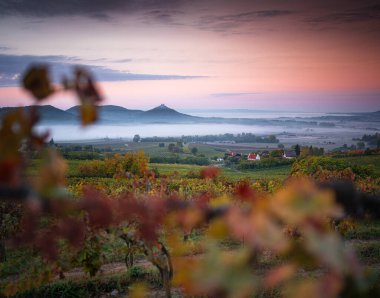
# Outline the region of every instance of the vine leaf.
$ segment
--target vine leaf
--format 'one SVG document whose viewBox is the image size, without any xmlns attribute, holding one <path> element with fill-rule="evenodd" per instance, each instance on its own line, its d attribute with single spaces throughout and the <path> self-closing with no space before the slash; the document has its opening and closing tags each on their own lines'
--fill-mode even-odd
<svg viewBox="0 0 380 298">
<path fill-rule="evenodd" d="M 34 65 L 29 68 L 25 73 L 23 77 L 22 83 L 24 88 L 30 92 L 31 92 L 34 97 L 37 101 L 43 100 L 49 96 L 54 93 L 54 89 L 51 83 L 49 76 L 49 71 L 47 65 Z"/>
<path fill-rule="evenodd" d="M 88 72 L 82 68 L 78 67 L 75 70 L 75 83 L 74 81 L 75 91 L 81 103 L 80 111 L 81 113 L 81 120 L 83 125 L 87 125 L 95 122 L 98 118 L 96 105 L 103 100 L 100 94 L 93 81 L 92 77 L 89 72 Z"/>
</svg>

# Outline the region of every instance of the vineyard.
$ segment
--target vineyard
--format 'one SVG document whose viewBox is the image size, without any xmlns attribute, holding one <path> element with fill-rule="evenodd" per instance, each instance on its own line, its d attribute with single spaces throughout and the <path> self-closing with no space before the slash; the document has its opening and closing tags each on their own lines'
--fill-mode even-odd
<svg viewBox="0 0 380 298">
<path fill-rule="evenodd" d="M 40 134 L 34 129 L 38 122 L 38 109 L 27 112 L 21 108 L 3 118 L 0 129 L 0 263 L 0 296 L 9 297 L 139 297 L 351 297 L 378 297 L 380 293 L 378 271 L 380 267 L 380 200 L 379 155 L 341 158 L 312 156 L 298 159 L 294 162 L 267 169 L 253 169 L 249 172 L 206 166 L 151 164 L 145 152 L 116 154 L 101 160 L 66 161 L 55 149 L 47 148 L 48 134 Z M 102 99 L 89 73 L 79 67 L 71 78 L 66 78 L 61 87 L 53 86 L 45 67 L 31 67 L 24 77 L 23 84 L 35 101 L 40 102 L 54 93 L 66 90 L 77 96 L 81 105 L 80 117 L 83 125 L 90 125 L 97 120 L 97 105 Z"/>
</svg>

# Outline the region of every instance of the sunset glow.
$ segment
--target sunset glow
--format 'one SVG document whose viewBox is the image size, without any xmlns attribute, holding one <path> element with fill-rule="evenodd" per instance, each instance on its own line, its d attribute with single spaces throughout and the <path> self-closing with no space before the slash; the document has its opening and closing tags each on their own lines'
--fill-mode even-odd
<svg viewBox="0 0 380 298">
<path fill-rule="evenodd" d="M 380 8 L 375 1 L 318 1 L 238 1 L 148 1 L 108 1 L 95 7 L 85 0 L 74 12 L 68 6 L 59 2 L 43 7 L 44 0 L 33 5 L 20 6 L 11 1 L 3 1 L 0 7 L 0 33 L 2 37 L 0 47 L 0 106 L 13 106 L 30 103 L 28 96 L 18 89 L 20 75 L 30 62 L 51 62 L 58 80 L 67 65 L 85 64 L 94 72 L 100 83 L 106 99 L 105 104 L 115 104 L 127 107 L 145 109 L 164 103 L 176 108 L 237 108 L 282 110 L 369 111 L 380 109 Z M 50 102 L 58 107 L 67 108 L 75 104 L 67 93 Z"/>
</svg>

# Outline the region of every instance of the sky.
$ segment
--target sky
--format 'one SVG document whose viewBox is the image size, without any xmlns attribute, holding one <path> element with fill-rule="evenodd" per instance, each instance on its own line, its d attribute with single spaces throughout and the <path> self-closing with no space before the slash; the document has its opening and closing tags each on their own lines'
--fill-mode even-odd
<svg viewBox="0 0 380 298">
<path fill-rule="evenodd" d="M 319 1 L 297 0 L 192 0 L 67 0 L 63 1 L 43 0 L 0 0 L 0 106 L 31 105 L 30 95 L 19 88 L 21 76 L 31 63 L 48 63 L 53 77 L 56 83 L 76 65 L 85 66 L 93 73 L 105 98 L 104 104 L 113 104 L 131 108 L 147 109 L 162 104 L 178 109 L 194 108 L 237 109 L 344 112 L 380 110 L 380 1 L 363 0 Z M 77 104 L 72 94 L 63 92 L 42 103 L 49 104 L 65 109 Z"/>
</svg>

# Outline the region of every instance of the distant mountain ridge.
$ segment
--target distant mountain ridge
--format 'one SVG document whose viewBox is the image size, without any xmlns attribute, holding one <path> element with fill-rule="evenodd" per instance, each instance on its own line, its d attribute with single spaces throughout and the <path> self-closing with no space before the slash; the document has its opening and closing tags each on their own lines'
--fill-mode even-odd
<svg viewBox="0 0 380 298">
<path fill-rule="evenodd" d="M 120 106 L 110 105 L 99 106 L 99 122 L 102 123 L 148 123 L 190 123 L 199 121 L 201 117 L 192 116 L 178 112 L 175 110 L 170 108 L 163 104 L 147 111 L 128 109 Z M 66 110 L 62 110 L 50 105 L 42 105 L 40 106 L 26 106 L 25 109 L 29 110 L 33 107 L 37 107 L 41 118 L 42 122 L 69 124 L 79 121 L 79 106 L 74 106 Z M 0 118 L 8 112 L 18 109 L 18 107 L 5 107 L 0 109 Z"/>
<path fill-rule="evenodd" d="M 51 105 L 46 105 L 38 106 L 33 105 L 29 106 L 21 107 L 28 111 L 37 106 L 39 114 L 41 118 L 41 121 L 46 122 L 56 123 L 57 122 L 72 122 L 77 121 L 77 118 L 73 115 L 63 110 L 57 108 Z M 2 118 L 6 113 L 14 111 L 20 108 L 18 107 L 2 107 L 4 108 L 0 108 L 0 118 Z"/>
<path fill-rule="evenodd" d="M 141 110 L 133 110 L 125 108 L 120 106 L 112 105 L 105 105 L 103 106 L 99 106 L 98 108 L 100 121 L 103 122 L 130 122 L 136 120 L 138 115 L 145 112 Z M 73 115 L 77 118 L 79 117 L 79 106 L 74 106 L 70 108 L 65 111 Z"/>
<path fill-rule="evenodd" d="M 140 123 L 146 124 L 151 123 L 182 124 L 194 124 L 199 123 L 222 124 L 261 125 L 294 125 L 308 127 L 314 127 L 325 124 L 326 122 L 339 124 L 342 121 L 353 121 L 358 122 L 369 121 L 375 123 L 380 123 L 380 111 L 365 113 L 353 113 L 349 115 L 330 115 L 306 118 L 283 119 L 279 118 L 275 119 L 255 118 L 233 118 L 211 117 L 199 117 L 181 113 L 162 104 L 154 108 L 146 111 L 129 109 L 120 106 L 110 105 L 99 106 L 99 124 L 117 124 Z M 38 107 L 42 123 L 49 124 L 79 124 L 79 106 L 74 106 L 66 110 L 62 110 L 50 105 L 45 105 L 41 106 L 29 106 L 23 107 L 28 110 L 34 107 Z M 0 109 L 0 118 L 2 118 L 7 112 L 18 109 L 17 107 L 5 107 Z"/>
</svg>

